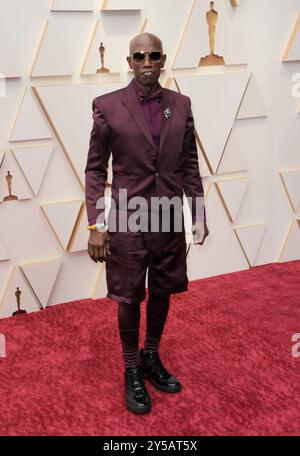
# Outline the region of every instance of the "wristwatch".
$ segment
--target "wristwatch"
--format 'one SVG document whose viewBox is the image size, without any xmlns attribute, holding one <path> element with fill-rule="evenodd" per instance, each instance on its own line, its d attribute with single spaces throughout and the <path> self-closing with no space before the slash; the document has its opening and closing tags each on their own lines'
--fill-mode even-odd
<svg viewBox="0 0 300 456">
<path fill-rule="evenodd" d="M 100 232 L 104 232 L 108 231 L 106 229 L 106 223 L 104 222 L 100 223 L 97 223 L 92 225 L 88 225 L 87 229 L 94 231 L 96 230 Z"/>
</svg>

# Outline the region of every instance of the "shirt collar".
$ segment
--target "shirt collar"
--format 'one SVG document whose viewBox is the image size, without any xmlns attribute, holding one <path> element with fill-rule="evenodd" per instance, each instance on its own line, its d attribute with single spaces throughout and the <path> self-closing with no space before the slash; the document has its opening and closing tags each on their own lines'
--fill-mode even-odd
<svg viewBox="0 0 300 456">
<path fill-rule="evenodd" d="M 136 82 L 134 78 L 133 81 L 133 82 L 136 92 L 141 103 L 143 103 L 147 102 L 151 100 L 160 100 L 162 96 L 162 87 L 159 82 L 157 82 L 157 86 L 155 90 L 151 96 L 148 96 L 144 94 L 142 90 Z"/>
</svg>

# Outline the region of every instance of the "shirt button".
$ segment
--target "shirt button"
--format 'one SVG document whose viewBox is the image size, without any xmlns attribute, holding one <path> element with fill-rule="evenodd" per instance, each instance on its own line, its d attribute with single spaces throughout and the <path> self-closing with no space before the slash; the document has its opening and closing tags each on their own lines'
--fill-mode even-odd
<svg viewBox="0 0 300 456">
<path fill-rule="evenodd" d="M 157 176 L 159 176 L 159 173 L 157 172 L 154 174 Z"/>
</svg>

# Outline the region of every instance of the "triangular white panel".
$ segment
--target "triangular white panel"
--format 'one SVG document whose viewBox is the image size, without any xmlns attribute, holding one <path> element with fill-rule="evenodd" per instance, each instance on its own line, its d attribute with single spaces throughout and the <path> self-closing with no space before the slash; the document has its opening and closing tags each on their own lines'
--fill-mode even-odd
<svg viewBox="0 0 300 456">
<path fill-rule="evenodd" d="M 31 76 L 45 76 L 72 75 L 73 69 L 64 45 L 65 39 L 63 32 L 63 30 L 57 29 L 53 23 L 47 22 L 43 34 L 41 43 L 31 72 Z"/>
<path fill-rule="evenodd" d="M 18 200 L 31 199 L 33 195 L 31 189 L 27 183 L 25 178 L 13 155 L 9 149 L 5 154 L 0 170 L 0 199 L 3 203 L 3 198 L 9 196 L 9 187 L 8 183 L 11 182 L 11 195 L 16 196 Z M 4 201 L 4 203 L 8 204 L 12 201 Z"/>
<path fill-rule="evenodd" d="M 265 224 L 257 224 L 259 225 L 245 226 L 240 226 L 235 228 L 235 230 L 241 243 L 247 257 L 249 261 L 251 266 L 253 266 L 262 241 L 266 226 Z"/>
<path fill-rule="evenodd" d="M 31 76 L 39 77 L 44 76 L 65 76 L 74 74 L 78 72 L 80 68 L 82 57 L 87 46 L 91 28 L 94 21 L 93 15 L 82 15 L 80 14 L 73 16 L 71 20 L 67 15 L 61 14 L 53 20 L 46 23 L 39 48 L 36 55 L 31 72 Z"/>
<path fill-rule="evenodd" d="M 7 287 L 4 293 L 3 298 L 0 304 L 0 318 L 4 318 L 12 316 L 13 312 L 17 311 L 17 300 L 15 294 L 18 286 L 21 292 L 20 299 L 20 309 L 24 310 L 28 313 L 38 311 L 39 309 L 39 305 L 31 291 L 19 268 L 15 268 L 8 282 Z M 14 318 L 18 318 L 17 314 Z"/>
<path fill-rule="evenodd" d="M 263 117 L 267 116 L 266 108 L 263 101 L 255 76 L 252 74 L 239 110 L 236 119 L 246 119 L 250 118 Z"/>
<path fill-rule="evenodd" d="M 82 202 L 76 200 L 74 201 L 63 202 L 57 203 L 45 204 L 41 206 L 49 222 L 62 246 L 65 249 L 67 249 L 77 218 Z"/>
<path fill-rule="evenodd" d="M 39 189 L 44 177 L 48 165 L 53 152 L 53 146 L 36 146 L 34 147 L 25 147 L 14 149 L 12 151 L 22 170 L 33 192 L 37 196 Z"/>
<path fill-rule="evenodd" d="M 93 11 L 93 10 L 96 5 L 95 4 L 100 1 L 98 0 L 53 0 L 53 2 L 51 8 L 52 11 Z"/>
<path fill-rule="evenodd" d="M 210 53 L 208 27 L 206 19 L 206 14 L 210 9 L 210 1 L 195 0 L 173 64 L 173 68 L 191 68 L 198 67 L 201 58 L 205 57 Z M 214 10 L 218 12 L 218 17 L 216 27 L 214 54 L 223 57 L 226 65 L 247 64 L 247 56 L 242 41 L 241 35 L 235 24 L 231 19 L 226 4 L 228 0 L 215 0 L 214 5 Z"/>
<path fill-rule="evenodd" d="M 37 261 L 30 263 L 25 263 L 20 265 L 21 268 L 34 291 L 37 297 L 44 308 L 47 306 L 48 300 L 55 281 L 62 261 L 60 257 L 44 261 Z"/>
<path fill-rule="evenodd" d="M 101 7 L 102 10 L 138 10 L 142 9 L 144 5 L 144 1 L 142 0 L 103 0 Z"/>
<path fill-rule="evenodd" d="M 279 172 L 283 181 L 285 189 L 286 189 L 287 195 L 291 204 L 293 211 L 296 212 L 299 206 L 300 200 L 300 169 L 295 170 Z"/>
<path fill-rule="evenodd" d="M 250 268 L 249 267 L 247 260 L 229 221 L 216 189 L 214 185 L 210 185 L 205 203 L 207 218 L 207 225 L 209 230 L 209 234 L 202 245 L 197 245 L 191 244 L 187 258 L 188 276 L 189 280 L 193 280 L 205 277 L 209 277 Z M 216 252 L 220 252 L 217 255 L 217 262 L 216 259 Z"/>
<path fill-rule="evenodd" d="M 211 173 L 206 162 L 205 158 L 204 158 L 202 153 L 201 148 L 197 134 L 196 135 L 196 140 L 198 153 L 199 169 L 201 177 L 211 176 Z M 173 78 L 169 78 L 165 81 L 164 86 L 165 87 L 170 90 L 180 93 L 180 91 L 177 85 L 176 80 L 176 79 L 172 77 Z"/>
<path fill-rule="evenodd" d="M 53 137 L 48 127 L 46 122 L 41 113 L 38 105 L 32 94 L 31 89 L 26 89 L 23 96 L 18 112 L 15 123 L 12 129 L 10 137 L 10 141 L 20 141 L 42 139 L 47 139 Z"/>
<path fill-rule="evenodd" d="M 247 169 L 247 165 L 245 160 L 244 155 L 237 137 L 236 130 L 232 129 L 223 155 L 217 171 L 218 174 L 227 173 L 246 171 Z"/>
<path fill-rule="evenodd" d="M 198 138 L 196 136 L 197 142 L 196 140 L 197 145 L 198 155 L 199 169 L 201 177 L 204 177 L 211 176 L 211 173 L 206 162 L 205 158 L 204 158 L 202 153 L 201 148 L 198 142 Z M 165 87 L 176 92 L 179 92 L 176 82 L 175 78 L 169 78 L 166 82 Z"/>
<path fill-rule="evenodd" d="M 243 198 L 248 184 L 248 178 L 240 178 L 238 179 L 231 179 L 215 182 L 220 191 L 223 198 L 228 211 L 232 222 L 236 219 Z"/>
<path fill-rule="evenodd" d="M 296 61 L 300 60 L 300 13 L 298 13 L 293 29 L 290 36 L 289 41 L 282 59 L 284 61 Z"/>
<path fill-rule="evenodd" d="M 0 240 L 0 261 L 2 261 L 9 260 L 10 258 L 7 251 L 5 247 L 1 242 Z"/>
<path fill-rule="evenodd" d="M 86 163 L 90 135 L 92 128 L 92 100 L 96 97 L 108 92 L 119 89 L 122 85 L 119 83 L 103 83 L 100 84 L 62 85 L 57 86 L 41 87 L 36 88 L 36 91 L 43 108 L 53 125 L 57 136 L 63 145 L 64 149 L 74 166 L 76 172 L 83 186 L 85 179 L 84 171 Z M 80 125 L 80 129 L 76 130 L 76 135 L 74 135 L 74 125 Z"/>
<path fill-rule="evenodd" d="M 89 230 L 87 229 L 88 223 L 86 208 L 84 206 L 84 211 L 83 211 L 75 229 L 73 234 L 73 238 L 69 248 L 68 251 L 73 252 L 87 250 L 89 236 L 90 234 Z"/>
<path fill-rule="evenodd" d="M 300 226 L 298 220 L 293 220 L 290 225 L 282 249 L 278 262 L 282 262 L 296 260 L 300 259 Z"/>
<path fill-rule="evenodd" d="M 98 69 L 101 68 L 101 61 L 100 57 L 99 48 L 102 41 L 105 50 L 104 55 L 104 67 L 108 69 L 110 73 L 103 73 L 101 74 L 119 73 L 121 70 L 121 62 L 124 66 L 124 62 L 122 62 L 121 57 L 116 51 L 119 50 L 115 46 L 113 41 L 110 36 L 106 31 L 102 22 L 96 21 L 95 28 L 92 35 L 90 44 L 81 72 L 81 74 L 85 75 L 90 74 L 96 74 Z"/>
<path fill-rule="evenodd" d="M 0 74 L 5 78 L 11 78 L 18 77 L 22 76 L 21 71 L 17 63 L 17 60 L 14 54 L 14 52 L 6 36 L 3 35 L 3 31 L 0 34 Z M 4 13 L 2 10 L 2 16 Z"/>
<path fill-rule="evenodd" d="M 232 72 L 234 73 L 212 74 L 192 76 L 177 76 L 176 79 L 180 92 L 190 97 L 192 101 L 192 108 L 194 116 L 196 129 L 207 157 L 214 172 L 216 171 L 239 107 L 243 95 L 250 76 L 250 72 Z"/>
</svg>

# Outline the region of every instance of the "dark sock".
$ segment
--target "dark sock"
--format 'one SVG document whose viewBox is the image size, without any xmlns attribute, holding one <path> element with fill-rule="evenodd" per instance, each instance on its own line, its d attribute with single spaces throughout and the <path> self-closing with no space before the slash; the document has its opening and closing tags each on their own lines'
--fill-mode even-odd
<svg viewBox="0 0 300 456">
<path fill-rule="evenodd" d="M 167 317 L 169 309 L 170 299 L 170 295 L 154 294 L 150 294 L 148 298 L 146 310 L 146 320 L 147 324 L 145 344 L 145 352 L 150 351 L 158 351 L 161 338 Z"/>
<path fill-rule="evenodd" d="M 140 313 L 140 303 L 133 303 L 119 302 L 118 311 L 118 316 L 119 332 L 121 340 L 122 345 L 125 368 L 130 367 L 136 366 L 140 364 L 139 351 L 138 347 L 139 337 Z"/>
</svg>

